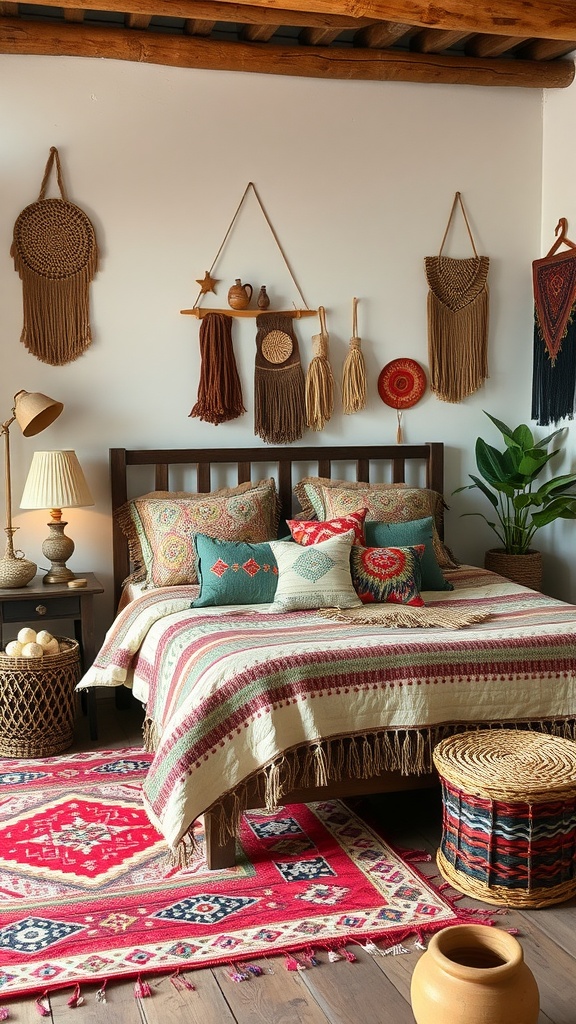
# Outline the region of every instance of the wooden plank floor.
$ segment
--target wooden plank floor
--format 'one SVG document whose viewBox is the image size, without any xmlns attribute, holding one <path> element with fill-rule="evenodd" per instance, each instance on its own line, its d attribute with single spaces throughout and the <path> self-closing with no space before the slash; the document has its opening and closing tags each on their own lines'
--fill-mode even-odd
<svg viewBox="0 0 576 1024">
<path fill-rule="evenodd" d="M 70 1024 L 72 1018 L 80 1024 L 276 1024 L 349 1024 L 366 1021 L 390 1024 L 415 1024 L 409 1001 L 411 975 L 420 953 L 408 940 L 409 954 L 374 958 L 361 947 L 354 947 L 359 961 L 330 963 L 299 973 L 286 972 L 283 957 L 259 962 L 267 973 L 249 983 L 232 983 L 225 968 L 204 969 L 188 973 L 196 991 L 177 991 L 166 977 L 151 981 L 152 998 L 134 1000 L 132 981 L 107 983 L 107 1003 L 96 1003 L 95 987 L 83 986 L 84 1005 L 72 1011 L 66 1003 L 70 990 L 49 996 L 51 1016 L 44 1019 L 55 1024 Z M 538 1024 L 576 1024 L 576 899 L 551 908 L 532 910 L 511 910 L 495 919 L 501 928 L 517 928 L 526 960 L 535 975 L 540 990 L 541 1008 Z M 440 802 L 438 792 L 430 790 L 372 798 L 369 811 L 377 815 L 389 840 L 398 847 L 436 850 L 440 832 Z M 98 701 L 99 747 L 140 745 L 142 712 L 135 704 L 130 710 L 117 711 L 112 697 L 106 695 Z M 0 993 L 0 1002 L 9 1007 L 10 1020 L 30 1024 L 39 1020 L 33 998 L 2 1001 Z M 74 750 L 91 749 L 95 744 L 89 740 L 86 718 L 79 716 Z M 437 875 L 435 863 L 420 863 L 417 868 L 429 876 Z M 486 909 L 488 905 L 464 898 L 459 905 Z"/>
</svg>

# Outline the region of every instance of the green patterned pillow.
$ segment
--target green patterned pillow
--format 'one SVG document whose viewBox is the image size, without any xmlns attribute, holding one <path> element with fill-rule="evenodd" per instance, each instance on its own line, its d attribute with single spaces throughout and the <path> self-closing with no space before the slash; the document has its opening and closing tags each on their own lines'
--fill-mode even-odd
<svg viewBox="0 0 576 1024">
<path fill-rule="evenodd" d="M 290 541 L 271 541 L 270 546 L 278 564 L 278 582 L 274 601 L 268 611 L 279 612 L 326 607 L 351 608 L 361 604 L 352 582 L 350 563 L 350 552 L 354 539 L 354 530 L 307 547 Z"/>
<path fill-rule="evenodd" d="M 431 516 L 409 522 L 378 522 L 372 521 L 365 524 L 366 545 L 377 547 L 400 547 L 416 545 L 424 545 L 425 549 L 421 560 L 422 590 L 454 590 L 453 585 L 447 581 L 439 565 L 435 554 L 433 540 L 433 520 Z"/>
<path fill-rule="evenodd" d="M 277 563 L 269 543 L 264 542 L 252 544 L 248 542 L 220 540 L 197 533 L 194 539 L 197 562 L 197 571 L 201 589 L 199 597 L 193 602 L 193 607 L 269 603 L 273 601 L 276 590 L 278 574 Z"/>
</svg>

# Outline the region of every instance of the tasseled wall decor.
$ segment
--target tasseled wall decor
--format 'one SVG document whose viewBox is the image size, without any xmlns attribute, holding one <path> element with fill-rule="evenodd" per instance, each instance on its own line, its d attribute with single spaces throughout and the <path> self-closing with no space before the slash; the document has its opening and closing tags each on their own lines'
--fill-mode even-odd
<svg viewBox="0 0 576 1024">
<path fill-rule="evenodd" d="M 224 314 L 211 312 L 202 320 L 199 333 L 201 368 L 197 399 L 190 415 L 216 425 L 236 418 L 245 412 L 241 385 L 234 354 L 232 340 L 232 319 Z"/>
<path fill-rule="evenodd" d="M 576 378 L 576 324 L 574 314 L 576 310 L 576 245 L 566 237 L 567 220 L 561 217 L 556 229 L 558 238 L 546 256 L 533 262 L 534 318 L 532 403 L 532 417 L 540 425 L 556 424 L 563 418 L 572 419 L 574 413 Z M 569 252 L 556 253 L 561 243 L 569 246 Z"/>
<path fill-rule="evenodd" d="M 300 359 L 298 341 L 294 331 L 291 317 L 283 314 L 264 313 L 257 316 L 256 354 L 255 365 L 255 390 L 254 433 L 270 444 L 292 443 L 302 437 L 305 424 L 305 378 Z"/>
<path fill-rule="evenodd" d="M 312 337 L 313 351 L 313 357 L 309 365 L 306 376 L 305 402 L 306 406 L 306 421 L 308 426 L 315 431 L 320 431 L 331 418 L 334 406 L 334 379 L 328 356 L 329 335 L 327 330 L 325 308 L 321 305 L 318 310 L 319 314 L 321 333 Z"/>
<path fill-rule="evenodd" d="M 28 350 L 40 360 L 51 365 L 62 365 L 78 358 L 92 341 L 89 314 L 89 285 L 97 271 L 98 253 L 94 229 L 86 213 L 67 200 L 58 152 L 55 147 L 51 147 L 38 199 L 23 210 L 15 222 L 11 250 L 15 267 L 23 283 L 23 307 L 24 317 L 21 340 Z M 45 198 L 48 182 L 55 161 L 61 198 Z"/>
<path fill-rule="evenodd" d="M 490 258 L 478 255 L 460 193 L 456 192 L 450 215 L 438 256 L 425 258 L 425 267 L 428 284 L 428 341 L 431 389 L 436 396 L 445 402 L 458 403 L 481 387 L 488 375 L 488 360 L 487 356 L 489 296 L 487 281 Z M 457 204 L 460 204 L 474 253 L 473 257 L 462 259 L 443 257 L 442 252 Z"/>
<path fill-rule="evenodd" d="M 367 385 L 365 361 L 361 348 L 361 340 L 358 335 L 357 318 L 357 309 L 358 299 L 353 297 L 353 321 L 352 334 L 349 345 L 349 351 L 344 362 L 342 378 L 342 395 L 343 413 L 352 414 L 365 408 L 367 399 Z"/>
</svg>

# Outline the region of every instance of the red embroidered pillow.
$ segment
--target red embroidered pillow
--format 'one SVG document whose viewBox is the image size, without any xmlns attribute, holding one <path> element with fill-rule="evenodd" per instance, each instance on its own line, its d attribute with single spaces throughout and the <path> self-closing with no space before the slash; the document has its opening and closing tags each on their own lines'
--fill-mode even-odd
<svg viewBox="0 0 576 1024">
<path fill-rule="evenodd" d="M 420 562 L 425 549 L 424 544 L 405 547 L 352 547 L 350 558 L 353 584 L 358 595 L 363 603 L 396 603 L 417 606 L 423 606 L 424 602 L 420 595 L 421 585 L 421 575 Z"/>
<path fill-rule="evenodd" d="M 364 533 L 364 525 L 367 509 L 363 508 L 346 515 L 326 521 L 293 519 L 287 521 L 293 540 L 301 545 L 306 546 L 324 541 L 332 537 L 354 530 L 354 545 L 362 545 L 366 543 Z"/>
</svg>

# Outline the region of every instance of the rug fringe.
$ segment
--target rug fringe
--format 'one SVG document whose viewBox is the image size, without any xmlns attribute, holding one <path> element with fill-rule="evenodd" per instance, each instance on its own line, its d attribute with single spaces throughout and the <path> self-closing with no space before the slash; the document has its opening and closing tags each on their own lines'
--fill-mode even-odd
<svg viewBox="0 0 576 1024">
<path fill-rule="evenodd" d="M 488 620 L 492 615 L 487 612 L 467 612 L 444 608 L 416 607 L 384 603 L 347 609 L 335 608 L 320 608 L 316 614 L 329 619 L 367 625 L 378 624 L 393 628 L 428 628 L 439 627 L 449 629 L 457 629 Z"/>
</svg>

